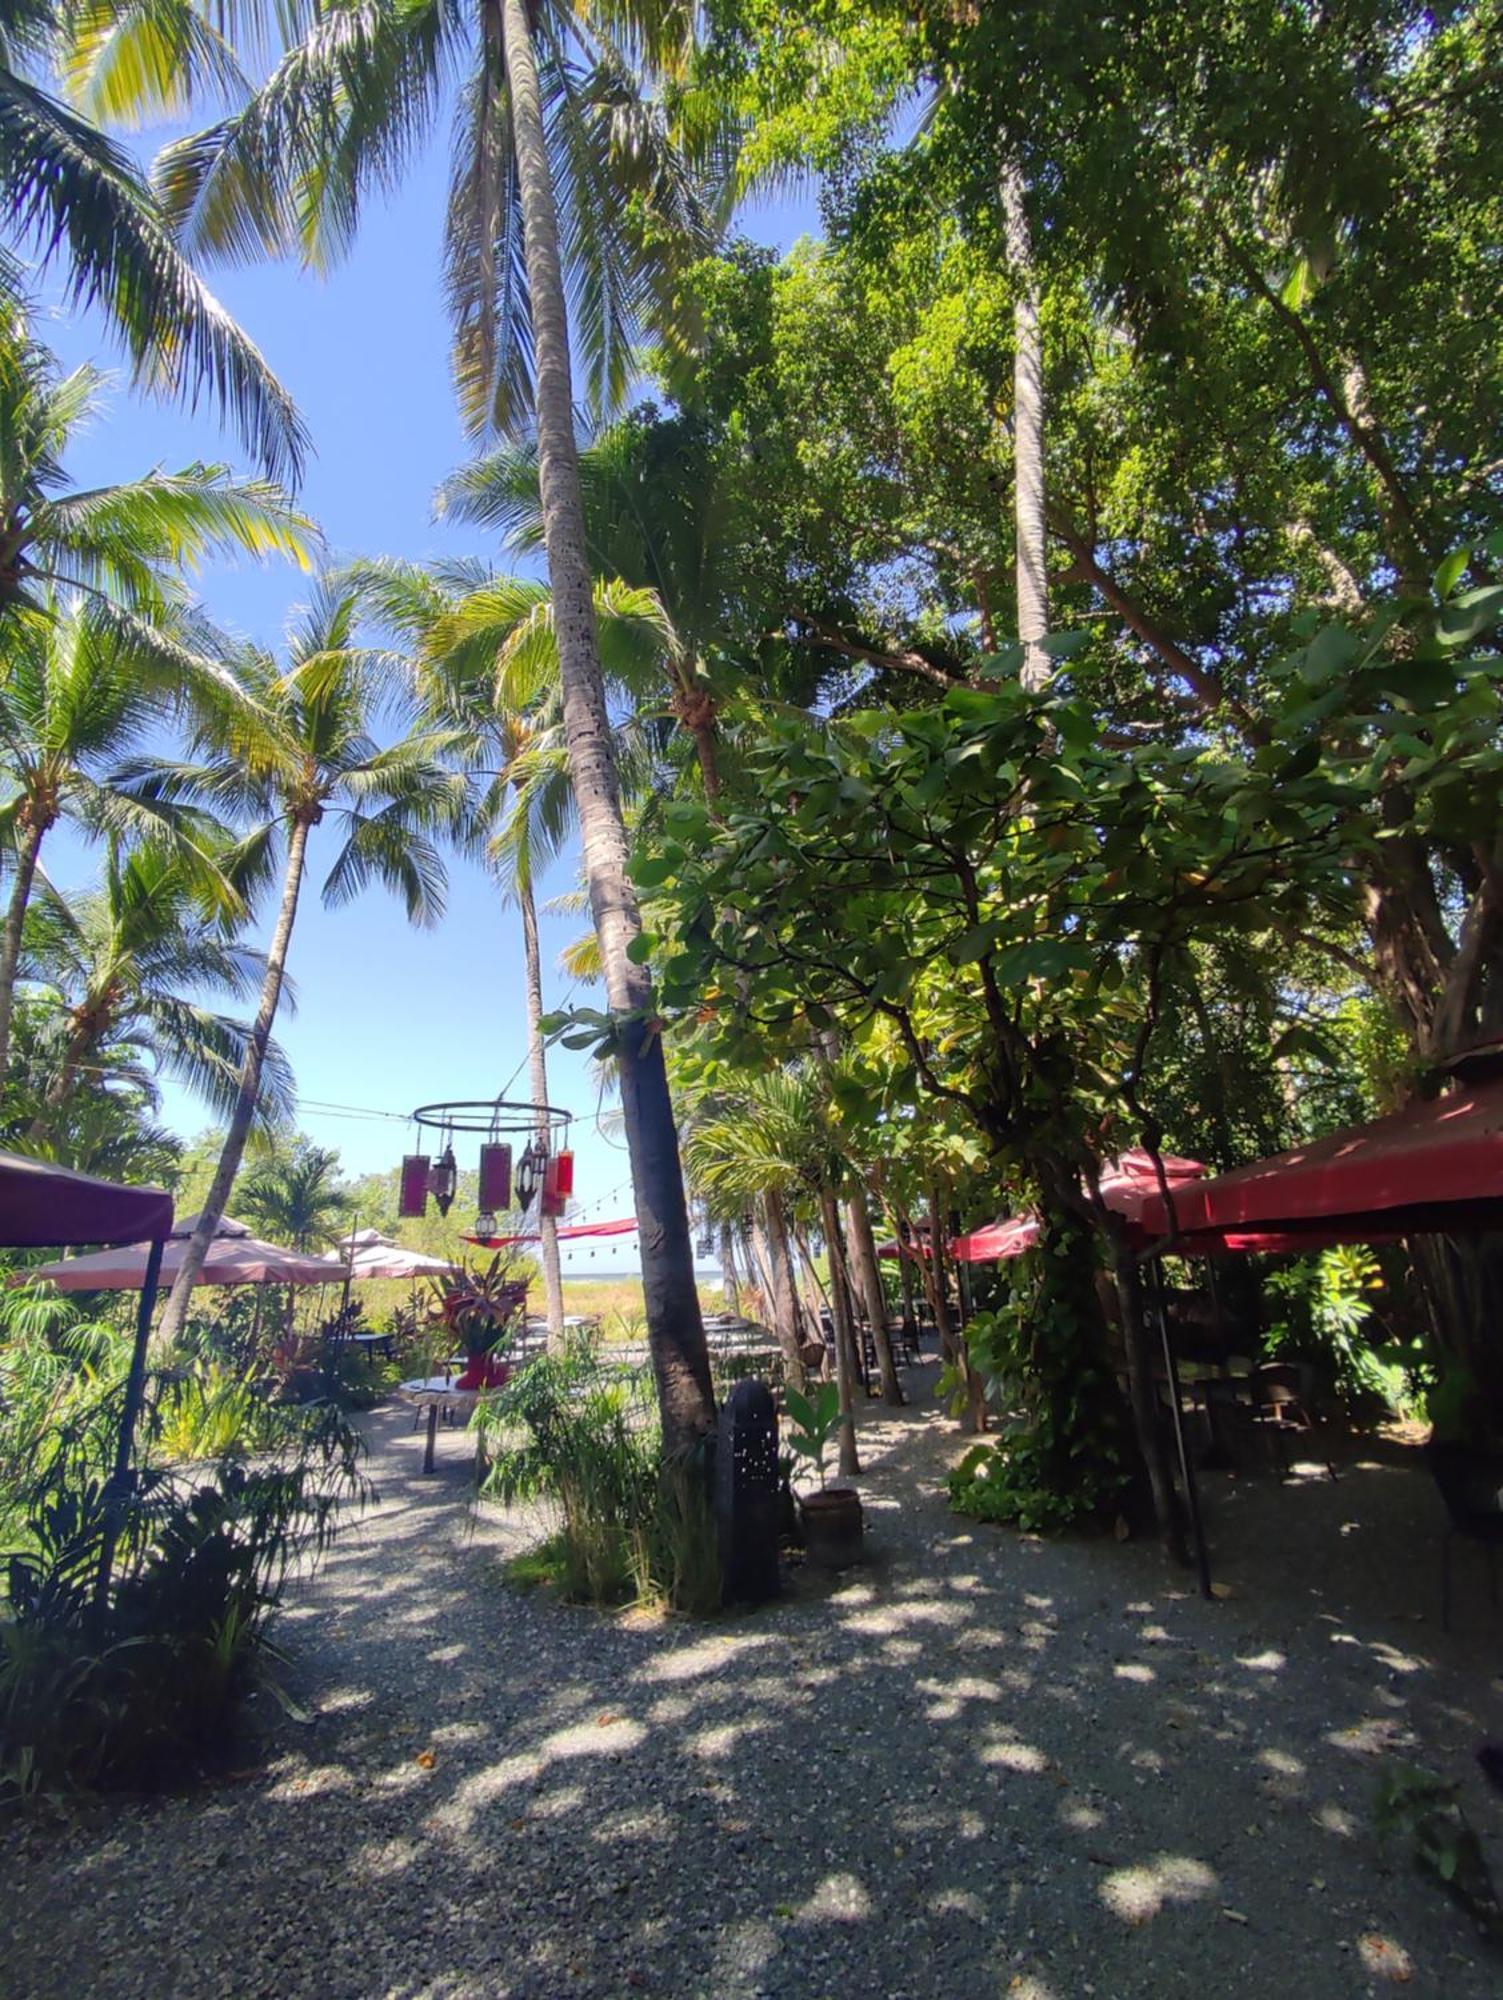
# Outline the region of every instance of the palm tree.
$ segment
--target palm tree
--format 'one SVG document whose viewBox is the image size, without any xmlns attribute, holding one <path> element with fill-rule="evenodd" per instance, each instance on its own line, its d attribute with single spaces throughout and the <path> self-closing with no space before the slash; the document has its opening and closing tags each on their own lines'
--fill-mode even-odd
<svg viewBox="0 0 1503 2000">
<path fill-rule="evenodd" d="M 0 1075 L 4 1074 L 24 922 L 46 834 L 63 818 L 95 831 L 159 835 L 175 815 L 161 804 L 147 804 L 117 781 L 111 770 L 153 725 L 162 721 L 186 694 L 221 699 L 225 690 L 214 662 L 102 602 L 73 595 L 19 611 L 7 623 L 4 661 L 0 665 L 0 777 L 7 794 L 0 806 L 0 839 L 14 850 L 14 870 L 0 938 Z M 202 883 L 211 883 L 217 870 L 190 837 L 178 846 L 185 866 L 198 864 Z M 233 908 L 234 894 L 221 882 L 225 902 Z"/>
<path fill-rule="evenodd" d="M 75 1093 L 50 1121 L 43 1137 L 26 1145 L 35 1156 L 87 1173 L 125 1182 L 171 1182 L 183 1148 L 175 1136 L 155 1122 L 161 1108 L 151 1053 L 116 1035 L 95 1048 L 91 1062 L 89 1089 Z M 7 1145 L 15 1145 L 31 1125 L 56 1072 L 68 1034 L 68 1017 L 53 996 L 39 991 L 22 995 L 13 1018 L 12 1057 L 4 1088 L 0 1125 Z"/>
<path fill-rule="evenodd" d="M 530 1085 L 535 1103 L 548 1102 L 541 959 L 534 885 L 542 868 L 557 856 L 575 821 L 560 711 L 557 639 L 547 587 L 523 578 L 492 576 L 467 563 L 429 570 L 390 560 L 356 563 L 346 574 L 383 623 L 411 647 L 413 679 L 429 717 L 464 743 L 463 764 L 480 785 L 472 825 L 506 901 L 516 903 L 522 923 Z M 607 582 L 595 586 L 596 610 L 611 678 L 625 687 L 639 681 L 657 643 L 652 595 Z M 556 1220 L 545 1215 L 540 1230 L 550 1340 L 562 1341 L 563 1307 Z M 624 764 L 629 788 L 646 789 L 649 762 L 627 731 Z"/>
<path fill-rule="evenodd" d="M 401 895 L 414 923 L 434 922 L 443 909 L 445 876 L 437 838 L 462 821 L 466 783 L 442 762 L 448 743 L 431 732 L 405 735 L 386 749 L 369 732 L 382 710 L 397 708 L 402 662 L 356 644 L 356 595 L 350 587 L 324 584 L 290 631 L 287 669 L 258 649 L 246 652 L 241 675 L 253 700 L 212 717 L 197 733 L 198 764 L 142 763 L 135 775 L 136 794 L 146 800 L 192 801 L 257 819 L 239 850 L 241 872 L 262 882 L 279 846 L 283 849 L 281 897 L 254 1021 L 219 1162 L 163 1317 L 159 1336 L 168 1345 L 180 1335 L 198 1270 L 229 1198 L 257 1109 L 314 827 L 334 817 L 345 835 L 322 888 L 325 904 L 338 907 L 376 878 Z"/>
<path fill-rule="evenodd" d="M 846 1166 L 830 1141 L 832 1106 L 827 1072 L 811 1061 L 752 1077 L 696 1107 L 685 1147 L 693 1183 L 715 1204 L 731 1203 L 739 1212 L 754 1200 L 762 1205 L 775 1299 L 781 1291 L 782 1267 L 788 1263 L 786 1237 L 797 1202 L 811 1208 L 824 1237 L 830 1261 L 830 1293 L 841 1404 L 840 1470 L 849 1474 L 859 1471 L 853 1409 L 855 1338 L 848 1315 L 838 1197 Z M 796 1377 L 799 1369 L 796 1339 L 781 1323 L 778 1330 Z"/>
<path fill-rule="evenodd" d="M 156 838 L 129 849 L 111 840 L 100 889 L 71 902 L 53 892 L 32 903 L 25 930 L 22 976 L 55 996 L 60 1034 L 24 1138 L 29 1151 L 41 1151 L 68 1120 L 78 1097 L 92 1087 L 109 1049 L 124 1046 L 139 1050 L 156 1072 L 176 1076 L 222 1115 L 232 1108 L 250 1034 L 249 1025 L 211 1009 L 198 995 L 221 992 L 243 999 L 257 992 L 264 970 L 264 957 L 227 936 L 224 913 L 170 844 Z M 291 1116 L 291 1076 L 279 1051 L 269 1048 L 261 1101 L 265 1116 Z"/>
<path fill-rule="evenodd" d="M 713 810 L 721 796 L 717 719 L 722 700 L 711 664 L 737 644 L 728 634 L 743 572 L 704 426 L 695 418 L 635 411 L 598 433 L 580 455 L 580 475 L 590 556 L 596 578 L 607 579 L 620 602 L 619 616 L 633 618 L 642 657 L 632 692 L 640 699 L 666 684 L 669 712 L 693 743 L 705 797 Z M 439 493 L 439 511 L 500 530 L 508 547 L 522 554 L 541 550 L 544 537 L 536 445 L 503 443 L 451 476 Z M 597 592 L 597 630 L 603 611 Z"/>
<path fill-rule="evenodd" d="M 563 723 L 594 922 L 600 942 L 640 1228 L 646 1315 L 667 1447 L 673 1451 L 710 1427 L 715 1410 L 674 1121 L 649 971 L 631 955 L 641 930 L 594 616 L 576 450 L 570 323 L 597 407 L 625 389 L 636 328 L 670 289 L 666 236 L 639 227 L 644 214 L 665 215 L 703 241 L 703 210 L 696 187 L 668 144 L 664 110 L 637 91 L 622 52 L 599 25 L 605 18 L 634 32 L 635 52 L 658 68 L 682 61 L 690 11 L 651 7 L 590 9 L 559 0 L 489 0 L 408 6 L 377 0 L 354 16 L 322 16 L 236 114 L 169 149 L 157 165 L 157 182 L 186 242 L 232 254 L 252 244 L 321 260 L 350 239 L 367 189 L 391 184 L 439 107 L 441 74 L 467 43 L 471 70 L 451 187 L 446 263 L 462 406 L 473 429 L 535 413 L 548 576 L 560 659 Z"/>
<path fill-rule="evenodd" d="M 298 476 L 307 437 L 290 400 L 255 347 L 212 296 L 174 242 L 159 203 L 130 160 L 91 121 L 57 100 L 38 79 L 50 76 L 91 39 L 97 60 L 128 74 L 131 66 L 123 37 L 110 35 L 98 9 L 87 15 L 49 0 L 0 0 L 0 228 L 13 248 L 35 247 L 45 261 L 61 254 L 66 261 L 72 306 L 96 305 L 124 343 L 141 384 L 196 399 L 205 389 L 228 410 L 250 450 L 271 476 Z M 197 9 L 150 9 L 160 43 L 147 72 L 160 77 L 186 73 L 181 63 L 191 57 L 191 73 L 229 75 L 230 56 Z M 20 272 L 0 238 L 0 314 L 13 311 L 21 289 Z M 177 40 L 174 48 L 160 46 L 163 33 Z"/>
<path fill-rule="evenodd" d="M 545 627 L 546 591 L 537 585 L 508 580 L 511 616 L 488 650 L 470 644 L 468 632 L 457 646 L 439 639 L 460 605 L 485 591 L 494 609 L 502 586 L 472 567 L 426 570 L 412 564 L 383 560 L 353 564 L 347 576 L 384 624 L 412 647 L 412 674 L 426 714 L 465 745 L 461 761 L 480 786 L 470 823 L 474 842 L 482 847 L 506 901 L 516 902 L 522 924 L 530 1090 L 537 1105 L 549 1102 L 543 1015 L 542 967 L 534 886 L 538 869 L 557 852 L 572 821 L 567 778 L 557 723 L 556 677 L 530 638 Z M 557 1349 L 563 1341 L 563 1297 L 556 1217 L 543 1214 L 539 1226 L 549 1344 Z M 546 1142 L 549 1125 L 545 1115 L 538 1130 Z"/>
<path fill-rule="evenodd" d="M 211 553 L 285 556 L 305 568 L 318 538 L 316 527 L 267 482 L 232 479 L 223 467 L 192 466 L 173 474 L 155 470 L 136 480 L 84 490 L 71 487 L 64 464 L 70 442 L 99 413 L 106 381 L 87 364 L 64 376 L 48 351 L 33 338 L 23 313 L 0 300 L 0 616 L 19 605 L 37 602 L 37 587 L 97 592 L 149 619 L 183 604 L 181 577 Z"/>
<path fill-rule="evenodd" d="M 353 1200 L 338 1181 L 339 1153 L 299 1138 L 288 1151 L 277 1150 L 242 1181 L 237 1198 L 238 1208 L 266 1238 L 302 1252 L 316 1252 L 335 1242 L 349 1226 Z"/>
<path fill-rule="evenodd" d="M 1043 360 L 1037 277 L 1023 175 L 1015 160 L 1008 158 L 999 173 L 999 194 L 1008 258 L 1016 291 L 1014 307 L 1014 412 L 1013 423 L 1016 577 L 1019 640 L 1024 648 L 1020 675 L 1025 686 L 1041 690 L 1048 682 L 1052 666 L 1043 643 L 1048 634 L 1047 533 L 1044 440 Z"/>
</svg>

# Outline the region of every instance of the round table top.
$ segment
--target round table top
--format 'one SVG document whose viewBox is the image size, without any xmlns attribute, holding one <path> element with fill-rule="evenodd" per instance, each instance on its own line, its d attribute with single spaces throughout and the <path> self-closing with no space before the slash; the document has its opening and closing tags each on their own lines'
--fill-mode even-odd
<svg viewBox="0 0 1503 2000">
<path fill-rule="evenodd" d="M 437 1375 L 426 1378 L 415 1378 L 401 1382 L 392 1393 L 412 1401 L 425 1403 L 440 1400 L 453 1400 L 456 1404 L 473 1403 L 481 1391 L 459 1389 L 451 1376 Z"/>
</svg>

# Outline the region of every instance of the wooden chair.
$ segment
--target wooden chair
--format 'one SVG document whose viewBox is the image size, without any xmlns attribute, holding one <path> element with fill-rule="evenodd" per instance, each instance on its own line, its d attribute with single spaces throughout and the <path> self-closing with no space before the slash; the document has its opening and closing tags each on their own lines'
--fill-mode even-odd
<svg viewBox="0 0 1503 2000">
<path fill-rule="evenodd" d="M 1496 1550 L 1503 1541 L 1503 1457 L 1457 1443 L 1432 1441 L 1425 1449 L 1426 1458 L 1442 1498 L 1447 1517 L 1442 1536 L 1441 1588 L 1443 1630 L 1450 1630 L 1451 1552 L 1454 1537 L 1461 1536 L 1484 1545 L 1487 1553 L 1491 1604 L 1497 1606 Z"/>
</svg>

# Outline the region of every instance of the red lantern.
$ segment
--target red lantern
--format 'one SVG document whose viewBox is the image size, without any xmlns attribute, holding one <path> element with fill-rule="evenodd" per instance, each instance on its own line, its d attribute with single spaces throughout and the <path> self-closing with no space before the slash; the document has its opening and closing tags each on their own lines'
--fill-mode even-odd
<svg viewBox="0 0 1503 2000">
<path fill-rule="evenodd" d="M 540 1210 L 541 1215 L 557 1217 L 564 1213 L 567 1199 L 573 1184 L 573 1154 L 566 1151 L 548 1159 L 544 1169 Z"/>
<path fill-rule="evenodd" d="M 512 1150 L 510 1144 L 487 1144 L 480 1149 L 479 1174 L 479 1208 L 483 1211 L 503 1212 L 511 1208 Z"/>
<path fill-rule="evenodd" d="M 416 1218 L 425 1215 L 431 1162 L 429 1156 L 404 1156 L 400 1175 L 398 1214 L 400 1218 Z"/>
</svg>

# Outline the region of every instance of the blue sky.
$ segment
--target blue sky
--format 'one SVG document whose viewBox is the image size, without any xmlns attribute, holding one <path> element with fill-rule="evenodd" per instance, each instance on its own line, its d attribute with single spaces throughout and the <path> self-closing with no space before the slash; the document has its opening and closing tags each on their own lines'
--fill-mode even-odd
<svg viewBox="0 0 1503 2000">
<path fill-rule="evenodd" d="M 372 204 L 352 256 L 326 279 L 284 265 L 213 271 L 211 283 L 296 398 L 316 448 L 299 498 L 323 527 L 332 556 L 384 554 L 416 559 L 459 552 L 495 556 L 482 531 L 435 523 L 430 512 L 433 489 L 467 455 L 449 386 L 447 339 L 439 283 L 439 239 L 446 194 L 442 134 L 388 204 Z M 447 915 L 435 931 L 413 931 L 394 902 L 379 892 L 332 913 L 306 894 L 290 958 L 299 1006 L 277 1029 L 297 1075 L 303 1129 L 339 1149 L 351 1174 L 392 1166 L 412 1140 L 408 1124 L 313 1108 L 330 1104 L 405 1115 L 418 1102 L 494 1095 L 516 1076 L 510 1095 L 527 1096 L 520 936 L 518 922 L 477 867 L 455 859 Z M 206 408 L 196 414 L 131 396 L 122 377 L 105 417 L 72 451 L 68 468 L 78 484 L 89 485 L 200 460 L 240 462 L 235 443 Z M 621 1134 L 596 1130 L 594 1088 L 581 1058 L 550 1051 L 550 1098 L 576 1112 L 577 1213 L 630 1213 L 629 1168 Z M 201 577 L 201 597 L 219 624 L 272 643 L 307 583 L 292 567 L 224 563 Z M 37 330 L 70 367 L 85 359 L 119 365 L 93 317 L 72 318 L 53 307 Z M 741 230 L 780 249 L 817 225 L 811 201 L 796 198 L 743 213 Z M 571 991 L 556 958 L 587 920 L 544 916 L 545 1004 L 560 1007 Z M 88 851 L 59 840 L 50 862 L 60 886 L 81 886 L 94 868 Z M 167 1084 L 165 1120 L 187 1136 L 209 1122 L 191 1097 Z M 542 885 L 545 896 L 573 886 L 572 856 Z"/>
</svg>

